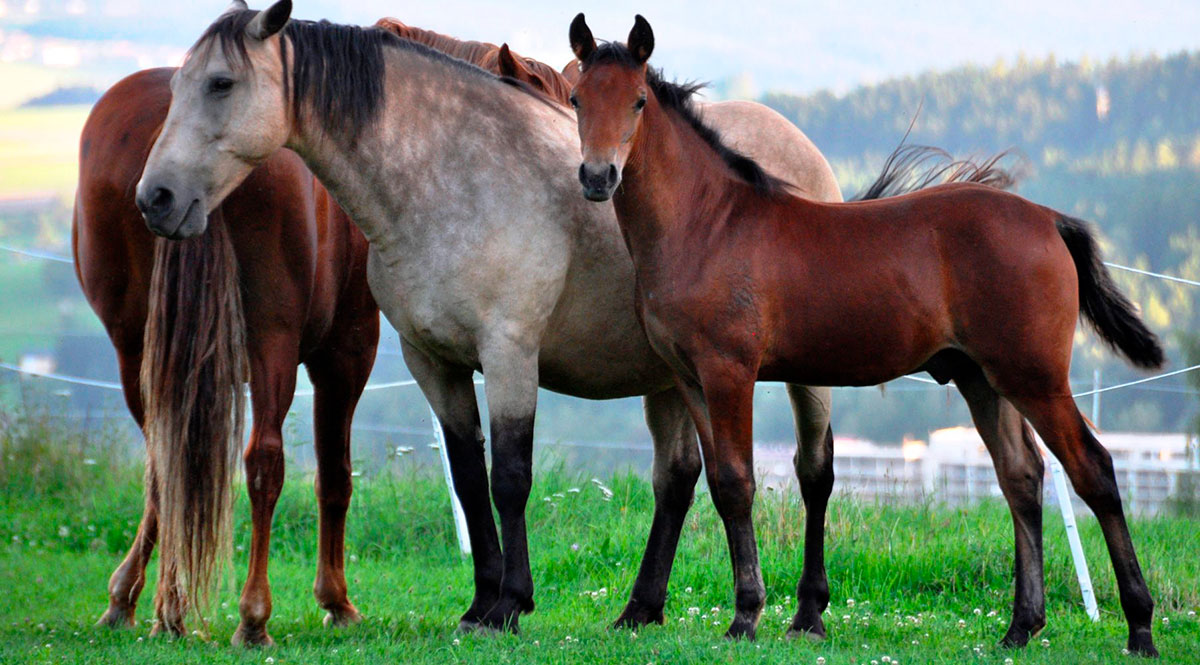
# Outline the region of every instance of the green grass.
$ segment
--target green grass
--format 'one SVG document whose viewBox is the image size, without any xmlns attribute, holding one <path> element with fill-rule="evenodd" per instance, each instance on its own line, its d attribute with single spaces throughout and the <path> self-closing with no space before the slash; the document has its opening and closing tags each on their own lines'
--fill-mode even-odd
<svg viewBox="0 0 1200 665">
<path fill-rule="evenodd" d="M 801 561 L 802 511 L 795 493 L 760 492 L 756 524 L 768 597 L 756 643 L 729 643 L 720 637 L 731 618 L 732 587 L 725 542 L 711 502 L 702 494 L 688 522 L 670 588 L 666 625 L 634 633 L 606 628 L 622 607 L 648 530 L 652 499 L 648 483 L 630 474 L 604 480 L 614 494 L 609 501 L 591 480 L 545 462 L 540 463 L 528 512 L 537 612 L 523 618 L 521 636 L 458 635 L 454 625 L 471 598 L 471 565 L 457 553 L 445 489 L 436 473 L 409 467 L 403 458 L 358 480 L 346 537 L 351 597 L 367 618 L 361 625 L 341 631 L 326 630 L 311 595 L 316 524 L 310 477 L 293 469 L 276 513 L 271 571 L 275 607 L 270 629 L 279 646 L 268 651 L 243 651 L 230 646 L 248 537 L 247 503 L 239 500 L 235 571 L 213 610 L 210 639 L 148 640 L 154 571 L 139 610 L 139 627 L 118 633 L 91 626 L 106 605 L 105 584 L 135 529 L 142 502 L 138 472 L 102 434 L 52 430 L 36 421 L 0 416 L 0 586 L 5 591 L 0 617 L 0 663 L 116 662 L 356 663 L 729 662 L 863 664 L 888 658 L 899 663 L 1035 663 L 1122 662 L 1125 630 L 1098 527 L 1090 517 L 1080 521 L 1103 617 L 1093 624 L 1083 614 L 1060 520 L 1050 511 L 1046 516 L 1048 627 L 1028 649 L 1007 652 L 994 646 L 1006 627 L 1011 601 L 1011 529 L 1006 507 L 995 503 L 959 510 L 930 505 L 897 506 L 839 498 L 829 510 L 827 552 L 833 599 L 826 619 L 831 638 L 819 644 L 781 640 L 795 603 L 793 592 Z M 1192 662 L 1200 645 L 1200 530 L 1195 519 L 1165 517 L 1133 521 L 1134 538 L 1156 602 L 1156 640 L 1166 662 Z"/>
</svg>

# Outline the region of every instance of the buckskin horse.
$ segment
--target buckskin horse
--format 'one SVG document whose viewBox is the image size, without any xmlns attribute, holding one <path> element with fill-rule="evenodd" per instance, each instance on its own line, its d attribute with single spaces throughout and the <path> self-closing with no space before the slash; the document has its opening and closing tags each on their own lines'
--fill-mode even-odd
<svg viewBox="0 0 1200 665">
<path fill-rule="evenodd" d="M 203 34 L 174 81 L 172 106 L 138 187 L 137 199 L 149 226 L 160 233 L 204 231 L 203 217 L 260 162 L 281 146 L 292 147 L 304 158 L 371 241 L 367 275 L 381 308 L 400 333 L 405 360 L 444 426 L 454 485 L 466 511 L 475 567 L 475 596 L 461 626 L 517 629 L 519 614 L 534 607 L 523 515 L 530 486 L 533 419 L 537 386 L 594 399 L 643 394 L 655 448 L 655 515 L 642 566 L 619 625 L 661 622 L 669 571 L 701 464 L 690 417 L 667 368 L 648 346 L 633 306 L 633 271 L 611 208 L 583 204 L 561 167 L 577 162 L 578 143 L 571 114 L 526 87 L 380 29 L 290 20 L 291 3 L 284 0 L 259 13 L 236 9 L 219 17 Z M 789 387 L 798 424 L 797 469 L 806 492 L 818 502 L 808 520 L 819 536 L 832 479 L 827 390 Z M 493 462 L 490 480 L 503 531 L 502 552 L 492 516 L 479 415 L 470 375 L 482 369 L 491 416 Z M 782 162 L 777 173 L 810 180 L 833 177 L 822 157 L 818 162 Z M 811 565 L 823 583 L 824 571 L 818 544 Z M 759 140 L 778 142 L 790 139 L 764 135 Z"/>
<path fill-rule="evenodd" d="M 942 185 L 897 198 L 848 204 L 818 203 L 794 196 L 749 158 L 726 147 L 690 104 L 694 88 L 671 83 L 646 65 L 655 45 L 651 26 L 639 15 L 626 43 L 597 45 L 581 13 L 570 26 L 571 49 L 584 66 L 571 96 L 577 115 L 583 163 L 573 168 L 587 200 L 612 201 L 635 268 L 638 310 L 654 350 L 670 365 L 699 432 L 710 491 L 726 529 L 735 578 L 736 610 L 728 635 L 753 637 L 765 597 L 751 515 L 755 486 L 752 462 L 752 395 L 755 381 L 770 380 L 822 385 L 873 385 L 923 370 L 943 384 L 953 380 L 968 402 L 973 418 L 1022 510 L 1033 510 L 1032 490 L 1043 473 L 1024 416 L 1063 464 L 1077 492 L 1097 516 L 1107 542 L 1129 628 L 1128 649 L 1138 654 L 1156 655 L 1151 633 L 1152 601 L 1140 570 L 1122 508 L 1110 456 L 1093 436 L 1074 403 L 1068 381 L 1072 342 L 1080 313 L 1107 343 L 1139 368 L 1156 368 L 1165 361 L 1160 345 L 1110 279 L 1087 224 L 1008 193 L 975 184 Z M 1016 605 L 1005 643 L 1023 644 L 1045 624 L 1040 535 L 1017 527 Z M 808 629 L 799 613 L 791 630 Z"/>
</svg>

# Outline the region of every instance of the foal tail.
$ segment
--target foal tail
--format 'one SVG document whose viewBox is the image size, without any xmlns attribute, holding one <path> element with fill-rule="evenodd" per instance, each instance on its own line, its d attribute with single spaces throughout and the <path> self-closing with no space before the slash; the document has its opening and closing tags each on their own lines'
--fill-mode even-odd
<svg viewBox="0 0 1200 665">
<path fill-rule="evenodd" d="M 879 175 L 867 188 L 849 200 L 860 201 L 886 198 L 916 191 L 935 185 L 956 182 L 967 182 L 980 184 L 1007 191 L 1015 186 L 1021 178 L 1021 164 L 1005 169 L 1002 162 L 1015 155 L 1009 151 L 1001 152 L 983 160 L 953 159 L 949 153 L 937 147 L 921 145 L 906 145 L 902 143 L 887 159 Z"/>
<path fill-rule="evenodd" d="M 230 556 L 231 485 L 241 447 L 245 405 L 243 385 L 248 375 L 240 281 L 233 246 L 224 222 L 218 211 L 211 216 L 208 232 L 196 238 L 183 241 L 156 240 L 141 376 L 147 447 L 152 463 L 147 465 L 147 489 L 155 488 L 158 498 L 160 578 L 156 604 L 161 612 L 164 603 L 179 603 L 171 608 L 181 621 L 187 608 L 205 610 L 212 589 Z"/>
<path fill-rule="evenodd" d="M 1134 305 L 1117 289 L 1103 262 L 1094 237 L 1086 222 L 1065 216 L 1059 216 L 1056 226 L 1074 261 L 1078 275 L 1080 308 L 1081 313 L 1105 342 L 1136 366 L 1147 369 L 1158 369 L 1164 364 L 1164 353 L 1157 336 L 1147 328 L 1138 315 Z"/>
</svg>

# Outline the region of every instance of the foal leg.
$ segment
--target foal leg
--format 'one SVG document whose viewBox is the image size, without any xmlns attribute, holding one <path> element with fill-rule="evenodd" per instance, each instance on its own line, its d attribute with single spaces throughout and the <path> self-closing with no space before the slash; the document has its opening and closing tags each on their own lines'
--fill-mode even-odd
<svg viewBox="0 0 1200 665">
<path fill-rule="evenodd" d="M 312 355 L 305 363 L 314 387 L 314 442 L 317 460 L 315 490 L 319 505 L 318 565 L 313 591 L 318 604 L 328 612 L 324 620 L 325 626 L 344 626 L 360 622 L 360 614 L 348 598 L 344 569 L 345 521 L 352 493 L 351 428 L 354 411 L 373 366 L 378 331 L 376 327 L 356 328 L 337 334 L 335 347 L 323 349 Z M 366 339 L 360 341 L 353 336 L 356 331 L 364 332 Z"/>
<path fill-rule="evenodd" d="M 114 628 L 135 626 L 135 611 L 137 602 L 146 582 L 145 570 L 157 539 L 157 499 L 154 462 L 147 456 L 144 512 L 133 542 L 125 558 L 112 574 L 108 584 L 109 606 L 97 624 Z M 145 423 L 140 389 L 141 343 L 139 338 L 136 343 L 117 347 L 122 387 L 128 408 L 140 428 Z"/>
<path fill-rule="evenodd" d="M 442 425 L 455 492 L 463 508 L 472 551 L 475 591 L 472 603 L 460 621 L 459 630 L 472 630 L 478 628 L 485 614 L 499 600 L 502 577 L 502 556 L 493 515 L 480 419 L 473 381 L 473 370 L 452 366 L 434 360 L 402 339 L 401 343 L 405 362 Z"/>
<path fill-rule="evenodd" d="M 693 392 L 685 394 L 694 416 L 699 412 L 701 416 L 696 419 L 710 492 L 716 508 L 724 524 L 735 581 L 735 616 L 725 635 L 730 638 L 754 639 L 758 620 L 765 601 L 765 587 L 762 579 L 751 511 L 755 492 L 752 446 L 752 418 L 754 375 L 739 367 L 723 367 L 712 370 L 700 369 L 703 392 L 703 407 Z M 704 410 L 708 415 L 707 422 L 701 420 Z"/>
<path fill-rule="evenodd" d="M 1124 515 L 1110 455 L 1093 436 L 1079 412 L 1065 382 L 1053 394 L 1063 396 L 1038 398 L 1014 397 L 1010 398 L 1030 421 L 1051 450 L 1062 463 L 1077 493 L 1095 514 L 1102 528 L 1117 579 L 1121 604 L 1129 626 L 1127 647 L 1131 653 L 1149 656 L 1159 655 L 1152 639 L 1151 626 L 1153 603 L 1141 571 Z"/>
<path fill-rule="evenodd" d="M 797 610 L 787 634 L 791 637 L 803 636 L 820 640 L 827 635 L 820 615 L 828 605 L 830 595 L 824 560 L 824 524 L 828 502 L 834 484 L 833 455 L 833 434 L 830 425 L 831 392 L 830 388 L 815 388 L 788 384 L 787 388 L 794 415 L 797 441 L 794 465 L 806 511 L 806 518 L 803 567 L 797 589 Z"/>
<path fill-rule="evenodd" d="M 702 467 L 695 426 L 680 393 L 675 389 L 645 396 L 644 401 L 645 414 L 654 444 L 653 477 L 655 508 L 650 534 L 630 598 L 613 627 L 634 629 L 652 623 L 662 624 L 667 587 L 683 524 L 694 497 L 694 489 Z"/>
<path fill-rule="evenodd" d="M 296 341 L 291 335 L 280 335 L 260 340 L 249 347 L 253 425 L 249 443 L 244 455 L 246 478 L 252 513 L 252 533 L 248 574 L 239 603 L 240 623 L 232 639 L 233 644 L 248 646 L 269 646 L 274 643 L 265 626 L 272 612 L 272 601 L 267 572 L 269 553 L 270 533 L 274 510 L 283 484 L 285 468 L 282 435 L 282 426 L 294 394 L 298 350 Z"/>
<path fill-rule="evenodd" d="M 997 393 L 987 381 L 977 365 L 972 365 L 954 376 L 956 386 L 968 404 L 974 423 L 992 458 L 1000 487 L 1008 503 L 1013 520 L 1015 547 L 1014 577 L 1015 589 L 1012 621 L 1000 644 L 1010 647 L 1022 647 L 1044 627 L 1046 622 L 1044 593 L 1042 505 L 1043 460 L 1032 433 L 1015 407 Z"/>
<path fill-rule="evenodd" d="M 534 611 L 533 582 L 530 568 L 525 516 L 525 510 L 531 486 L 533 433 L 538 381 L 537 348 L 524 348 L 519 344 L 506 343 L 497 348 L 486 349 L 481 358 L 489 410 L 492 445 L 492 468 L 491 475 L 493 499 L 500 519 L 503 556 L 503 573 L 499 600 L 484 616 L 481 622 L 487 628 L 519 632 L 518 615 Z"/>
</svg>

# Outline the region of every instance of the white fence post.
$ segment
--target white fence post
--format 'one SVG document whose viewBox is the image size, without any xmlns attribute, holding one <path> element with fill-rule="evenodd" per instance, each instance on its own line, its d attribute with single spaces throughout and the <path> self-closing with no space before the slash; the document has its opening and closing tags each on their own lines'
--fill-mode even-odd
<svg viewBox="0 0 1200 665">
<path fill-rule="evenodd" d="M 1076 525 L 1073 504 L 1062 466 L 1054 455 L 1048 453 L 1047 457 L 1051 470 L 1052 479 L 1068 539 L 1073 560 L 1087 615 L 1094 621 L 1099 621 L 1099 612 L 1092 585 L 1088 566 Z"/>
<path fill-rule="evenodd" d="M 447 487 L 450 495 L 455 523 L 457 538 L 461 552 L 465 555 L 471 554 L 471 545 L 464 512 L 458 497 L 456 493 L 450 467 L 444 432 L 437 416 L 431 407 L 430 412 L 435 438 L 439 451 Z"/>
</svg>

